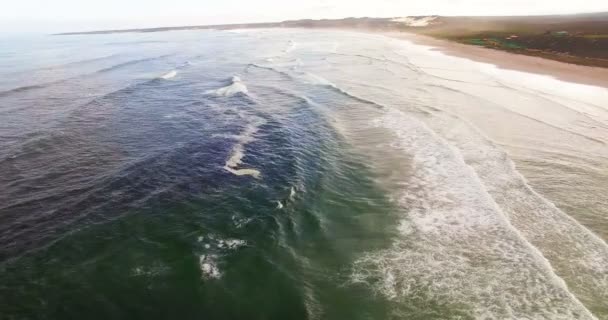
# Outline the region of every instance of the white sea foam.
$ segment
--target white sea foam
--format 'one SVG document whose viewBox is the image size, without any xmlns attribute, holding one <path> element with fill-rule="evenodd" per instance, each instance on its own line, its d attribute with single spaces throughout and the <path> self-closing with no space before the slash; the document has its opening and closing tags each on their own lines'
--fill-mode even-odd
<svg viewBox="0 0 608 320">
<path fill-rule="evenodd" d="M 294 187 L 290 187 L 289 194 L 287 198 L 283 200 L 277 201 L 276 200 L 277 205 L 277 209 L 283 209 L 285 205 L 294 201 L 295 200 L 296 192 L 295 188 Z"/>
<path fill-rule="evenodd" d="M 243 138 L 239 135 L 232 134 L 228 134 L 216 133 L 217 134 L 212 134 L 212 137 L 215 138 L 221 138 L 233 140 L 239 141 L 239 140 Z"/>
<path fill-rule="evenodd" d="M 206 236 L 200 236 L 197 238 L 197 242 L 205 244 L 206 248 L 227 249 L 231 250 L 233 249 L 237 249 L 248 244 L 245 240 L 229 238 L 230 239 L 224 239 L 219 237 L 214 234 L 209 234 Z"/>
<path fill-rule="evenodd" d="M 225 243 L 228 249 L 236 249 L 246 245 L 247 244 L 246 241 L 237 239 L 229 239 L 225 241 Z"/>
<path fill-rule="evenodd" d="M 242 161 L 245 156 L 245 148 L 247 144 L 255 139 L 253 135 L 258 131 L 260 126 L 265 122 L 262 118 L 256 117 L 250 117 L 248 121 L 252 121 L 239 136 L 237 143 L 233 148 L 230 158 L 225 163 L 224 169 L 233 174 L 239 176 L 251 176 L 257 179 L 260 178 L 261 174 L 259 170 L 250 168 L 240 168 Z"/>
<path fill-rule="evenodd" d="M 248 94 L 248 89 L 244 82 L 243 82 L 239 76 L 234 76 L 231 80 L 231 84 L 227 86 L 218 89 L 205 91 L 205 93 L 211 95 L 222 96 L 226 97 L 233 96 L 240 93 L 243 94 Z"/>
<path fill-rule="evenodd" d="M 242 228 L 254 220 L 251 218 L 240 218 L 236 215 L 233 215 L 231 218 L 235 227 L 238 228 Z"/>
<path fill-rule="evenodd" d="M 240 176 L 251 176 L 257 179 L 259 179 L 261 175 L 260 171 L 256 169 L 234 169 L 230 167 L 225 167 L 225 169 L 235 175 Z"/>
<path fill-rule="evenodd" d="M 428 124 L 462 154 L 466 163 L 474 169 L 489 193 L 507 216 L 509 221 L 519 232 L 547 258 L 555 272 L 567 282 L 570 290 L 586 305 L 595 308 L 608 301 L 608 246 L 604 241 L 532 189 L 505 152 L 499 148 L 472 125 L 456 116 L 443 111 L 426 120 Z"/>
<path fill-rule="evenodd" d="M 166 80 L 169 79 L 173 78 L 177 75 L 177 71 L 175 70 L 173 70 L 161 76 L 161 78 Z"/>
<path fill-rule="evenodd" d="M 231 157 L 227 160 L 224 169 L 230 172 L 235 175 L 240 176 L 244 176 L 248 175 L 252 176 L 257 179 L 260 178 L 261 174 L 259 170 L 255 169 L 240 169 L 239 166 L 241 165 L 243 157 L 245 156 L 244 143 L 240 142 L 234 146 Z"/>
<path fill-rule="evenodd" d="M 290 189 L 289 200 L 292 201 L 294 200 L 296 195 L 296 191 L 294 187 L 291 187 Z"/>
<path fill-rule="evenodd" d="M 399 202 L 407 212 L 398 228 L 401 234 L 389 249 L 371 253 L 363 257 L 356 263 L 352 281 L 370 283 L 380 292 L 393 300 L 426 299 L 470 306 L 472 315 L 477 319 L 529 318 L 566 319 L 595 319 L 585 307 L 570 291 L 562 279 L 556 275 L 550 264 L 543 256 L 510 222 L 483 185 L 474 171 L 467 165 L 459 152 L 435 134 L 425 124 L 394 110 L 382 118 L 381 125 L 395 133 L 398 138 L 393 146 L 413 156 L 412 168 L 406 170 L 410 174 L 398 194 Z"/>
<path fill-rule="evenodd" d="M 291 52 L 297 48 L 297 43 L 295 41 L 291 40 L 288 41 L 288 45 L 284 52 L 287 53 Z"/>
<path fill-rule="evenodd" d="M 200 236 L 197 240 L 202 246 L 205 252 L 205 253 L 199 255 L 199 265 L 203 279 L 217 279 L 221 278 L 222 274 L 220 266 L 224 257 L 233 251 L 247 245 L 246 240 L 236 239 L 223 239 L 213 234 L 210 234 L 206 236 Z"/>
<path fill-rule="evenodd" d="M 202 277 L 206 279 L 217 279 L 221 278 L 222 274 L 218 266 L 218 255 L 203 255 L 205 254 L 199 256 L 199 264 L 201 272 Z"/>
</svg>

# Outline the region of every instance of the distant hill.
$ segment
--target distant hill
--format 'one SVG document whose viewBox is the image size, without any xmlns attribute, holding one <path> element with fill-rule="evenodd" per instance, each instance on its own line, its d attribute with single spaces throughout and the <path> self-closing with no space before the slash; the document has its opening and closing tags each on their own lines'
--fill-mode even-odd
<svg viewBox="0 0 608 320">
<path fill-rule="evenodd" d="M 135 32 L 157 32 L 181 30 L 212 29 L 226 30 L 225 29 L 294 27 L 303 28 L 356 28 L 380 30 L 405 30 L 426 33 L 455 31 L 453 32 L 510 29 L 517 28 L 533 32 L 548 29 L 570 29 L 574 32 L 606 32 L 608 28 L 608 12 L 602 13 L 592 13 L 568 15 L 529 16 L 470 17 L 466 16 L 455 17 L 437 16 L 418 16 L 387 18 L 372 18 L 366 17 L 360 18 L 326 19 L 315 20 L 311 19 L 295 20 L 278 22 L 187 26 L 108 30 L 61 33 L 57 35 L 101 34 Z M 433 20 L 427 25 L 417 25 L 415 21 L 426 20 L 430 18 Z"/>
</svg>

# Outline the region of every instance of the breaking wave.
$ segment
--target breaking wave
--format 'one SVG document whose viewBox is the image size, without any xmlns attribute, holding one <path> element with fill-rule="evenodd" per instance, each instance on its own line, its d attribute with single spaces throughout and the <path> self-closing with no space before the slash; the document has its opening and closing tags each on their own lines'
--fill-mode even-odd
<svg viewBox="0 0 608 320">
<path fill-rule="evenodd" d="M 227 97 L 233 96 L 239 94 L 248 94 L 248 88 L 244 83 L 239 76 L 233 76 L 231 80 L 229 85 L 215 90 L 209 90 L 204 93 L 209 95 L 213 95 Z"/>
<path fill-rule="evenodd" d="M 201 247 L 200 250 L 204 252 L 199 255 L 199 263 L 202 279 L 219 279 L 223 276 L 220 267 L 223 258 L 231 253 L 231 252 L 247 245 L 246 240 L 234 239 L 223 239 L 218 236 L 213 234 L 210 234 L 206 236 L 200 236 L 197 241 Z"/>
<path fill-rule="evenodd" d="M 175 70 L 173 70 L 165 74 L 160 77 L 161 79 L 165 79 L 165 80 L 173 78 L 177 75 L 177 71 Z"/>
<path fill-rule="evenodd" d="M 257 117 L 250 117 L 250 122 L 237 138 L 237 144 L 233 147 L 231 155 L 225 164 L 224 169 L 233 174 L 239 176 L 251 176 L 257 179 L 261 177 L 261 172 L 259 170 L 251 168 L 243 168 L 241 167 L 245 153 L 245 149 L 247 144 L 255 140 L 255 135 L 258 131 L 261 125 L 265 123 L 264 119 Z"/>
<path fill-rule="evenodd" d="M 452 144 L 441 137 L 424 123 L 393 109 L 375 123 L 394 132 L 398 140 L 391 145 L 413 156 L 412 164 L 402 189 L 394 196 L 405 212 L 398 228 L 400 235 L 389 249 L 367 254 L 356 262 L 351 281 L 370 284 L 380 293 L 393 300 L 434 300 L 469 306 L 475 319 L 525 318 L 576 319 L 595 319 L 589 309 L 597 308 L 605 300 L 606 292 L 601 289 L 590 295 L 585 292 L 599 282 L 605 287 L 608 252 L 604 243 L 579 224 L 574 222 L 525 185 L 504 153 L 495 151 L 472 149 L 463 155 L 462 150 L 485 145 L 473 143 L 469 136 L 459 144 Z M 436 125 L 454 137 L 454 129 L 444 122 Z M 537 228 L 534 221 L 537 214 L 539 223 Z M 481 158 L 484 154 L 492 157 Z"/>
</svg>

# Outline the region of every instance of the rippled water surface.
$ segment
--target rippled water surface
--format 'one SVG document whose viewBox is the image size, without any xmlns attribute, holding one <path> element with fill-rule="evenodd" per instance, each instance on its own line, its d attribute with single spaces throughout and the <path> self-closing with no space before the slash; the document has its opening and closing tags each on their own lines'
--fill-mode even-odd
<svg viewBox="0 0 608 320">
<path fill-rule="evenodd" d="M 608 89 L 560 82 L 543 76 L 515 72 L 444 55 L 430 49 L 385 36 L 332 31 L 286 30 L 254 30 L 250 31 L 189 31 L 157 33 L 11 38 L 0 44 L 0 318 L 14 319 L 608 319 Z"/>
</svg>

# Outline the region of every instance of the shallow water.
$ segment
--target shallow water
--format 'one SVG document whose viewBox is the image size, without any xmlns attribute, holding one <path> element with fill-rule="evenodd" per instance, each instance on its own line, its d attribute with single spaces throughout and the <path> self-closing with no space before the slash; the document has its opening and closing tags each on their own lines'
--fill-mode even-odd
<svg viewBox="0 0 608 320">
<path fill-rule="evenodd" d="M 516 72 L 445 55 L 414 44 L 381 36 L 333 31 L 285 30 L 199 31 L 10 39 L 0 47 L 0 314 L 10 319 L 126 318 L 291 319 L 608 319 L 608 90 L 558 81 L 547 77 Z"/>
</svg>

